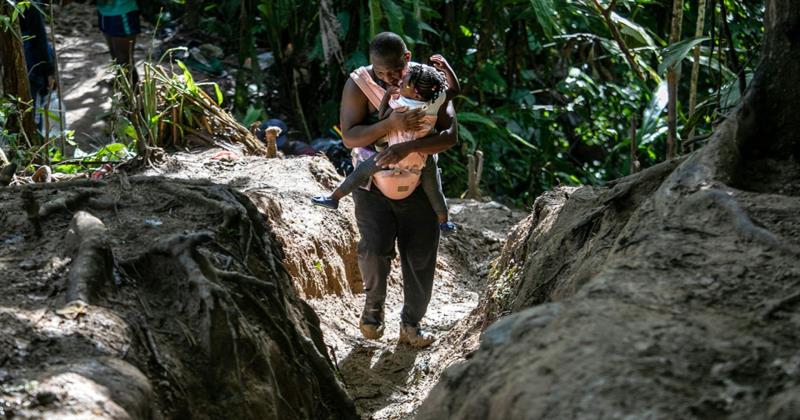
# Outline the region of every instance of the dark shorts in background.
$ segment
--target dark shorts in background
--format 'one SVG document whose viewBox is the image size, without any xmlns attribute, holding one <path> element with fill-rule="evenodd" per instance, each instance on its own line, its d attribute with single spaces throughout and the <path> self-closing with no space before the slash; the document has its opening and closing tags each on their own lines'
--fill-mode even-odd
<svg viewBox="0 0 800 420">
<path fill-rule="evenodd" d="M 98 21 L 100 29 L 105 35 L 112 37 L 126 37 L 136 35 L 141 32 L 140 19 L 140 12 L 136 10 L 123 15 L 111 16 L 105 16 L 98 13 Z"/>
</svg>

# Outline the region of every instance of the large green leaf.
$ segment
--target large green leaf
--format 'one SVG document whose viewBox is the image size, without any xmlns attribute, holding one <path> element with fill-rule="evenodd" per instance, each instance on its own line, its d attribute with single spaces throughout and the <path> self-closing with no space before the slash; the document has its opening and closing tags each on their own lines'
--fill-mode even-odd
<svg viewBox="0 0 800 420">
<path fill-rule="evenodd" d="M 176 62 L 180 68 L 183 72 L 183 75 L 185 80 L 186 86 L 189 91 L 193 93 L 197 93 L 198 88 L 197 87 L 193 77 L 191 73 L 188 69 L 186 65 L 180 60 L 176 60 Z"/>
<path fill-rule="evenodd" d="M 723 110 L 729 109 L 736 105 L 741 99 L 739 88 L 739 83 L 738 79 L 733 79 L 723 86 L 720 93 L 720 103 Z M 745 76 L 748 86 L 753 77 L 753 73 L 749 72 Z"/>
<path fill-rule="evenodd" d="M 402 36 L 404 33 L 404 19 L 403 8 L 398 5 L 394 0 L 381 0 L 380 2 L 389 25 L 389 30 Z"/>
<path fill-rule="evenodd" d="M 699 61 L 700 65 L 708 67 L 710 72 L 721 72 L 725 79 L 725 80 L 729 80 L 735 78 L 736 74 L 732 71 L 724 64 L 719 62 L 718 58 L 715 56 L 709 58 L 710 48 L 705 46 L 701 46 L 700 50 L 700 54 Z M 691 55 L 689 59 L 692 59 Z"/>
<path fill-rule="evenodd" d="M 369 38 L 371 41 L 380 30 L 380 24 L 382 17 L 381 0 L 368 0 L 369 14 Z"/>
<path fill-rule="evenodd" d="M 555 19 L 555 10 L 551 0 L 530 0 L 531 7 L 533 10 L 537 21 L 542 29 L 543 32 L 547 38 L 551 38 L 555 32 L 559 32 L 559 27 L 558 23 Z"/>
<path fill-rule="evenodd" d="M 534 150 L 538 150 L 538 148 L 524 139 L 520 136 L 514 133 L 509 131 L 509 133 L 510 137 L 520 143 L 529 148 Z"/>
<path fill-rule="evenodd" d="M 422 30 L 427 31 L 438 36 L 439 36 L 439 32 L 428 24 L 424 22 L 420 21 L 419 23 L 418 21 L 419 28 Z"/>
<path fill-rule="evenodd" d="M 459 123 L 458 133 L 461 138 L 467 142 L 468 146 L 468 150 L 470 151 L 474 150 L 477 146 L 477 142 L 474 136 L 470 130 L 465 126 L 463 124 Z"/>
<path fill-rule="evenodd" d="M 668 103 L 667 86 L 667 81 L 662 81 L 653 93 L 651 100 L 644 112 L 644 116 L 642 124 L 637 132 L 637 136 L 641 139 L 639 143 L 643 144 L 645 137 L 652 136 L 659 130 L 659 121 L 664 110 Z"/>
<path fill-rule="evenodd" d="M 494 129 L 496 129 L 499 127 L 491 119 L 481 114 L 470 112 L 461 112 L 457 113 L 459 122 L 473 122 L 482 124 Z"/>
<path fill-rule="evenodd" d="M 620 32 L 637 40 L 640 44 L 648 46 L 655 46 L 654 42 L 647 32 L 645 28 L 613 12 L 611 16 L 613 22 L 620 27 Z"/>
<path fill-rule="evenodd" d="M 662 56 L 663 58 L 658 68 L 658 73 L 663 75 L 668 68 L 676 65 L 686 58 L 694 47 L 709 39 L 708 37 L 701 37 L 697 38 L 692 38 L 681 41 L 666 47 L 662 51 Z"/>
</svg>

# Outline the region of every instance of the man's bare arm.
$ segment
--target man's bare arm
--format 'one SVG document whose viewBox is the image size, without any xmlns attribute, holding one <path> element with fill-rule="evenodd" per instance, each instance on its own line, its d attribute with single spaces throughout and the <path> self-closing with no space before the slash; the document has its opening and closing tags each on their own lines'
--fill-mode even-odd
<svg viewBox="0 0 800 420">
<path fill-rule="evenodd" d="M 343 90 L 340 111 L 340 122 L 343 138 L 344 145 L 349 148 L 360 147 L 365 147 L 370 145 L 380 138 L 384 137 L 389 131 L 391 127 L 391 121 L 387 119 L 382 120 L 374 124 L 369 125 L 363 124 L 366 121 L 369 114 L 369 106 L 367 98 L 353 80 L 348 78 Z"/>
<path fill-rule="evenodd" d="M 340 122 L 345 146 L 349 148 L 369 146 L 377 140 L 383 137 L 391 130 L 403 130 L 412 131 L 419 130 L 423 125 L 424 112 L 420 109 L 405 111 L 394 110 L 388 117 L 373 124 L 364 124 L 369 114 L 369 104 L 367 98 L 352 79 L 348 79 L 343 90 L 340 111 Z"/>
<path fill-rule="evenodd" d="M 396 87 L 390 87 L 385 93 L 379 108 L 379 119 L 383 120 L 387 118 L 391 114 L 393 110 L 389 104 L 390 98 L 400 90 Z"/>
</svg>

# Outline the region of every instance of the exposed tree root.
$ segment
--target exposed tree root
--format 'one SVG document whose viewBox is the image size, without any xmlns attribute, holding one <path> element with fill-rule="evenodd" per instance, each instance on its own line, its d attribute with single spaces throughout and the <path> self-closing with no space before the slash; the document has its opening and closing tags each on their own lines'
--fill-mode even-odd
<svg viewBox="0 0 800 420">
<path fill-rule="evenodd" d="M 800 291 L 794 292 L 785 297 L 774 300 L 766 303 L 766 309 L 762 312 L 761 316 L 761 320 L 765 321 L 773 317 L 776 312 L 794 304 L 800 302 Z"/>
<path fill-rule="evenodd" d="M 736 232 L 742 239 L 760 243 L 769 247 L 791 255 L 800 256 L 800 247 L 792 243 L 785 239 L 781 238 L 769 231 L 754 224 L 731 193 L 715 188 L 698 191 L 687 198 L 687 205 L 694 205 L 704 201 L 708 201 L 721 207 L 731 219 Z"/>
<path fill-rule="evenodd" d="M 22 191 L 23 209 L 25 210 L 28 220 L 32 224 L 36 236 L 42 236 L 42 231 L 39 214 L 39 204 L 33 192 L 29 190 Z"/>
<path fill-rule="evenodd" d="M 75 211 L 67 238 L 48 230 L 44 219 L 44 237 L 56 236 L 75 246 L 67 250 L 69 273 L 63 273 L 68 304 L 55 312 L 70 319 L 83 314 L 81 325 L 105 321 L 106 311 L 84 311 L 91 304 L 107 308 L 120 318 L 114 320 L 119 327 L 115 339 L 130 339 L 116 350 L 142 371 L 156 388 L 159 407 L 177 419 L 213 413 L 211 417 L 270 418 L 355 418 L 355 410 L 327 356 L 317 319 L 304 303 L 293 295 L 291 281 L 282 263 L 279 245 L 261 213 L 247 197 L 225 186 L 206 180 L 190 181 L 155 177 L 119 177 L 119 187 L 114 177 L 109 181 L 85 181 L 17 186 L 3 189 L 3 194 L 25 193 L 27 201 L 17 199 L 14 207 L 25 209 L 31 223 L 45 216 L 60 220 Z M 194 214 L 187 221 L 183 210 L 162 215 L 165 227 L 178 225 L 190 232 L 199 225 L 209 230 L 152 239 L 140 234 L 135 225 L 114 222 L 106 228 L 98 218 L 80 209 L 99 209 L 98 217 L 106 219 L 117 214 L 120 221 L 135 219 L 145 212 L 152 212 L 154 203 L 167 195 Z M 13 219 L 15 229 L 30 230 L 23 214 L 17 210 L 9 214 L 0 211 L 0 221 Z M 100 291 L 118 272 L 122 280 L 112 297 Z M 106 235 L 113 235 L 114 253 L 126 259 L 114 262 Z M 154 227 L 147 229 L 150 234 L 160 231 Z"/>
<path fill-rule="evenodd" d="M 43 204 L 39 210 L 39 218 L 45 218 L 59 211 L 65 210 L 70 212 L 87 204 L 89 199 L 92 197 L 102 194 L 102 191 L 98 189 L 82 189 L 76 192 L 67 194 L 47 202 Z"/>
<path fill-rule="evenodd" d="M 89 304 L 97 292 L 112 279 L 113 257 L 107 238 L 107 230 L 102 221 L 87 212 L 79 211 L 73 217 L 67 235 L 67 243 L 72 244 L 71 248 L 66 251 L 73 257 L 69 272 L 66 296 L 68 306 L 82 303 Z"/>
<path fill-rule="evenodd" d="M 304 336 L 293 329 L 288 332 L 283 329 L 272 314 L 274 310 L 267 307 L 257 298 L 249 292 L 245 291 L 246 296 L 255 304 L 260 308 L 265 317 L 269 320 L 273 327 L 277 329 L 285 339 L 284 345 L 289 348 L 294 352 L 296 348 L 302 348 L 306 354 L 311 356 L 307 360 L 315 371 L 323 375 L 326 380 L 324 383 L 330 385 L 321 390 L 323 394 L 332 395 L 347 403 L 348 411 L 355 412 L 355 405 L 347 394 L 341 381 L 335 376 L 330 368 L 329 360 L 319 352 L 312 339 Z M 273 297 L 270 302 L 283 306 L 282 304 Z"/>
<path fill-rule="evenodd" d="M 211 353 L 212 346 L 213 326 L 212 311 L 218 308 L 227 314 L 228 308 L 232 302 L 230 297 L 225 289 L 214 282 L 217 271 L 204 256 L 197 251 L 197 245 L 213 240 L 213 236 L 207 232 L 200 232 L 186 235 L 175 235 L 159 242 L 152 248 L 151 252 L 176 258 L 179 265 L 183 268 L 189 282 L 195 289 L 201 301 L 202 319 L 201 323 L 204 331 L 200 341 L 207 353 Z M 236 332 L 231 327 L 230 332 L 235 344 Z"/>
<path fill-rule="evenodd" d="M 231 272 L 215 269 L 214 269 L 217 277 L 223 280 L 249 285 L 268 290 L 272 290 L 276 287 L 274 283 L 258 279 L 254 277 L 245 275 L 235 272 Z"/>
</svg>

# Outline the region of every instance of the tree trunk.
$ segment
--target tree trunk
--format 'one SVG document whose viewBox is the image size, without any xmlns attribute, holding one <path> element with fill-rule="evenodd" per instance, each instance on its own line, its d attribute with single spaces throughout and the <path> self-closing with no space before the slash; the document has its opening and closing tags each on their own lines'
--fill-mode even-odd
<svg viewBox="0 0 800 420">
<path fill-rule="evenodd" d="M 32 102 L 27 73 L 27 68 L 23 51 L 18 21 L 13 21 L 11 29 L 3 32 L 0 36 L 0 65 L 2 65 L 3 83 L 3 93 L 18 98 L 20 111 L 24 111 L 25 105 Z M 27 139 L 30 146 L 38 143 L 38 137 L 35 126 L 32 112 L 24 112 L 21 122 L 18 115 L 10 116 L 6 126 L 12 133 L 18 133 Z M 0 5 L 0 16 L 10 16 L 12 6 L 3 1 Z"/>
<path fill-rule="evenodd" d="M 731 70 L 736 73 L 739 84 L 740 95 L 744 95 L 746 87 L 746 76 L 744 73 L 744 65 L 740 65 L 733 37 L 728 24 L 728 15 L 726 6 L 724 1 L 720 1 L 720 5 L 722 29 L 725 36 L 729 51 L 728 58 L 729 65 Z"/>
<path fill-rule="evenodd" d="M 800 120 L 797 116 L 797 112 L 800 107 L 800 24 L 800 3 L 782 0 L 769 0 L 765 17 L 765 32 L 761 64 L 758 68 L 751 83 L 753 109 L 755 113 L 755 123 L 758 128 L 758 138 L 750 141 L 749 151 L 755 152 L 754 158 L 766 154 L 773 156 L 793 157 L 800 160 Z"/>
<path fill-rule="evenodd" d="M 667 69 L 668 95 L 668 126 L 667 149 L 667 159 L 671 159 L 675 157 L 676 152 L 677 134 L 677 91 L 680 75 L 680 62 Z M 683 14 L 683 0 L 674 0 L 673 7 L 671 31 L 668 44 L 673 45 L 680 40 Z"/>
<path fill-rule="evenodd" d="M 689 114 L 690 118 L 694 115 L 696 106 L 697 92 L 697 88 L 699 73 L 700 46 L 698 44 L 693 51 L 693 61 L 690 86 Z M 695 36 L 696 38 L 702 36 L 704 31 L 704 24 L 706 4 L 706 0 L 698 0 L 698 5 Z M 689 134 L 688 138 L 692 138 L 695 131 L 693 127 Z"/>
</svg>

